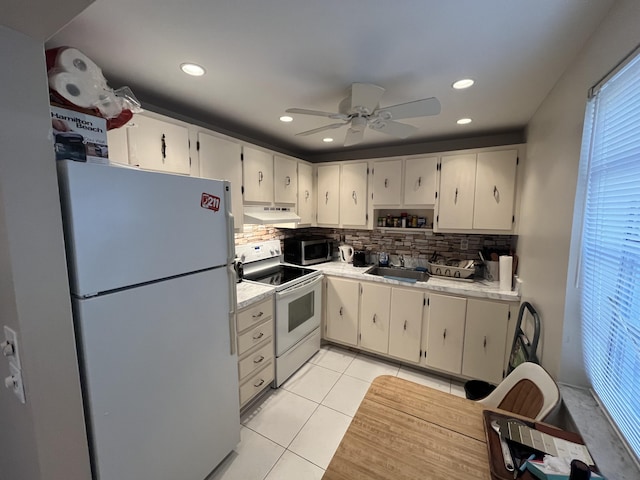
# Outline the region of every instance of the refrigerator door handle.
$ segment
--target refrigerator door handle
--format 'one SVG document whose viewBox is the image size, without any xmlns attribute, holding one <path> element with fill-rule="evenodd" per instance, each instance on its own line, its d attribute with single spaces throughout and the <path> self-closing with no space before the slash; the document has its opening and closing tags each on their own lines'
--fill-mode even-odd
<svg viewBox="0 0 640 480">
<path fill-rule="evenodd" d="M 224 181 L 224 185 L 225 215 L 227 223 L 227 263 L 230 264 L 234 262 L 235 258 L 235 254 L 234 217 L 232 213 L 231 196 L 231 186 L 228 181 Z"/>
<path fill-rule="evenodd" d="M 234 267 L 232 264 L 227 266 L 227 270 L 229 290 L 229 321 L 230 343 L 230 351 L 231 355 L 236 355 L 236 308 L 237 302 L 235 277 L 236 275 Z"/>
</svg>

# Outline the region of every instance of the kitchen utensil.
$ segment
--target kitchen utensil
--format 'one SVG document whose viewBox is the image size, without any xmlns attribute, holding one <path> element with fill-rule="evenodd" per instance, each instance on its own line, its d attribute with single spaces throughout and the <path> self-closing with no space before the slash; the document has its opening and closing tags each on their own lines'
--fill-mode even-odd
<svg viewBox="0 0 640 480">
<path fill-rule="evenodd" d="M 514 472 L 514 466 L 512 457 L 508 446 L 503 436 L 500 431 L 500 427 L 496 420 L 492 420 L 491 425 L 495 432 L 499 435 L 503 458 L 505 464 L 505 468 L 510 472 Z"/>
<path fill-rule="evenodd" d="M 354 253 L 354 250 L 352 246 L 346 245 L 341 245 L 343 246 L 339 246 L 339 254 L 341 262 L 348 263 L 352 262 Z"/>
</svg>

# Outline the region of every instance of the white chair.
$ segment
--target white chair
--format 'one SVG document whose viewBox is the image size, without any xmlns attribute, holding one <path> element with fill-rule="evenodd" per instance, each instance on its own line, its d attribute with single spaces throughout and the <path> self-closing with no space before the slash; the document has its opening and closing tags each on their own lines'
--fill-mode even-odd
<svg viewBox="0 0 640 480">
<path fill-rule="evenodd" d="M 524 362 L 516 367 L 488 396 L 477 401 L 487 406 L 498 408 L 517 414 L 540 421 L 553 411 L 560 401 L 560 392 L 553 378 L 538 364 L 531 362 Z"/>
</svg>

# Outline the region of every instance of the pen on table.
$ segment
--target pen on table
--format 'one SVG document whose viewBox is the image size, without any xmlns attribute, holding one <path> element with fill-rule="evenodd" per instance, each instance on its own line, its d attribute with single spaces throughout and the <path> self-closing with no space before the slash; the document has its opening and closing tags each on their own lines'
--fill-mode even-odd
<svg viewBox="0 0 640 480">
<path fill-rule="evenodd" d="M 518 478 L 525 470 L 526 469 L 526 465 L 529 460 L 533 460 L 535 458 L 535 454 L 531 454 L 527 459 L 523 460 L 519 467 L 520 468 L 515 469 L 514 472 L 514 479 Z"/>
</svg>

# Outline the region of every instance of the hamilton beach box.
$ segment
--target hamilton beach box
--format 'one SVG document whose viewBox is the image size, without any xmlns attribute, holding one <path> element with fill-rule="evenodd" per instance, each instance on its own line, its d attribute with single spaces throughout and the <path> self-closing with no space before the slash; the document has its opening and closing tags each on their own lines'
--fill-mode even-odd
<svg viewBox="0 0 640 480">
<path fill-rule="evenodd" d="M 77 161 L 104 164 L 109 164 L 106 119 L 55 106 L 51 106 L 52 133 L 54 144 L 56 160 L 63 160 L 67 159 Z"/>
</svg>

